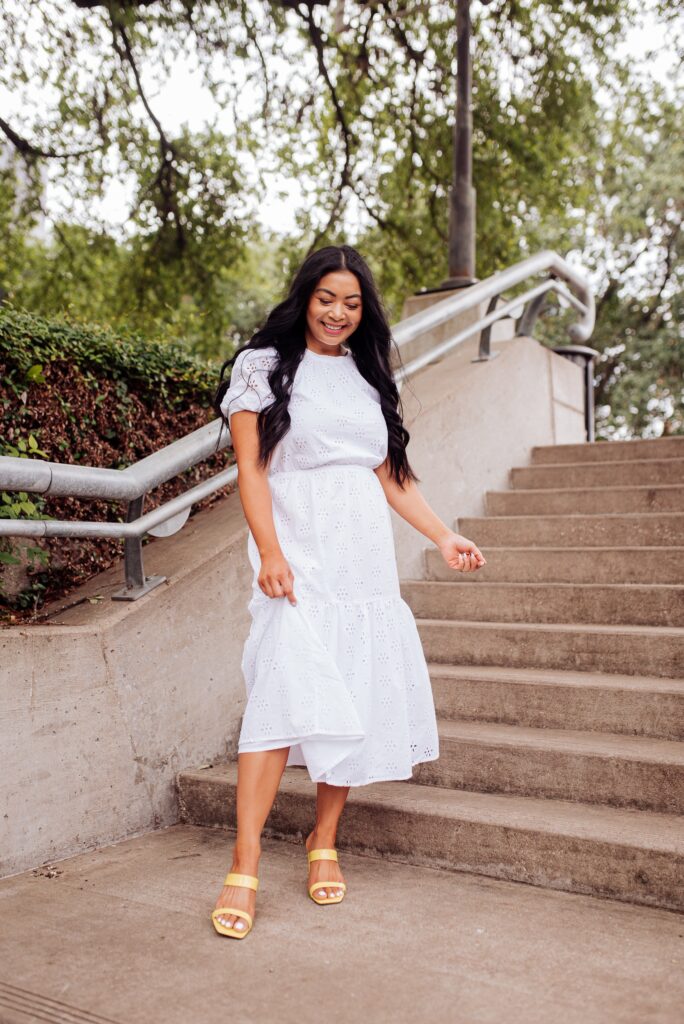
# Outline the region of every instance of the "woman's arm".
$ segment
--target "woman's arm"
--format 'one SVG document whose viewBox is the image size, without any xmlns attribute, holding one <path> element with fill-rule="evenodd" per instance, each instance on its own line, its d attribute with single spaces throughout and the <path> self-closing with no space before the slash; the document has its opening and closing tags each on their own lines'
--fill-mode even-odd
<svg viewBox="0 0 684 1024">
<path fill-rule="evenodd" d="M 414 481 L 406 481 L 403 488 L 390 476 L 387 459 L 374 470 L 380 481 L 389 504 L 402 518 L 436 545 L 450 567 L 462 571 L 474 571 L 487 563 L 475 544 L 449 528 L 430 507 Z"/>
<path fill-rule="evenodd" d="M 259 587 L 269 597 L 287 597 L 293 605 L 297 603 L 293 590 L 294 576 L 280 546 L 274 523 L 272 498 L 267 469 L 258 464 L 259 448 L 257 426 L 257 413 L 250 410 L 240 410 L 231 417 L 230 431 L 238 466 L 238 489 L 244 513 L 261 558 L 261 565 L 258 577 Z"/>
</svg>

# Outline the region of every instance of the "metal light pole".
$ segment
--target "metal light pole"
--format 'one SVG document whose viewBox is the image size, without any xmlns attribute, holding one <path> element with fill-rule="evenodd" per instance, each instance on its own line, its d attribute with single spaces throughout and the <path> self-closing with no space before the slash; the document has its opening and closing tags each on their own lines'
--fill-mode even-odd
<svg viewBox="0 0 684 1024">
<path fill-rule="evenodd" d="M 457 0 L 457 91 L 456 114 L 453 136 L 453 174 L 449 200 L 449 278 L 443 283 L 442 288 L 467 286 L 475 282 L 475 241 L 476 193 L 472 183 L 472 68 L 470 48 L 471 33 L 470 0 Z"/>
<path fill-rule="evenodd" d="M 449 276 L 439 288 L 444 289 L 468 286 L 475 283 L 476 224 L 476 192 L 472 183 L 472 74 L 471 41 L 472 29 L 469 0 L 457 0 L 457 91 L 456 114 L 453 135 L 453 165 L 452 182 L 449 199 Z M 485 7 L 492 0 L 480 0 Z"/>
</svg>

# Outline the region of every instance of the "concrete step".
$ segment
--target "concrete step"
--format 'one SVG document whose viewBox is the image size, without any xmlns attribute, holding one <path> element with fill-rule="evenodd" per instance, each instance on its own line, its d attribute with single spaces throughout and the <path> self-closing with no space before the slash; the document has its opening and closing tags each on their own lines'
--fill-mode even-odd
<svg viewBox="0 0 684 1024">
<path fill-rule="evenodd" d="M 449 567 L 436 547 L 425 548 L 425 575 L 427 580 L 460 581 L 475 584 L 489 582 L 536 583 L 680 584 L 684 578 L 684 547 L 582 548 L 533 548 L 489 547 L 485 545 L 480 547 L 488 564 L 475 573 L 459 573 Z"/>
<path fill-rule="evenodd" d="M 417 623 L 426 659 L 441 664 L 464 665 L 494 665 L 502 667 L 577 670 L 585 672 L 602 672 L 675 679 L 684 677 L 684 629 L 635 626 L 586 626 L 567 624 L 490 623 L 418 618 Z"/>
<path fill-rule="evenodd" d="M 684 482 L 684 458 L 650 459 L 601 463 L 567 463 L 538 465 L 513 468 L 511 472 L 511 484 L 513 488 L 528 489 L 561 488 L 602 488 L 614 486 L 638 486 L 671 484 L 680 485 Z"/>
<path fill-rule="evenodd" d="M 351 788 L 337 837 L 337 847 L 416 864 L 454 869 L 571 892 L 605 896 L 635 903 L 684 911 L 684 820 L 674 815 L 529 797 L 450 790 L 404 782 L 391 782 Z M 177 778 L 181 820 L 192 824 L 223 827 L 234 826 L 237 767 L 233 764 L 180 773 Z M 305 769 L 287 768 L 265 826 L 269 835 L 300 838 L 309 831 L 315 816 L 316 789 Z"/>
<path fill-rule="evenodd" d="M 593 547 L 612 546 L 618 543 L 623 547 L 684 546 L 684 512 L 668 513 L 599 514 L 590 516 L 580 515 L 461 517 L 454 522 L 456 531 L 476 541 L 480 547 L 487 545 L 494 547 L 512 546 L 521 547 L 547 546 Z"/>
<path fill-rule="evenodd" d="M 663 485 L 665 486 L 579 488 L 533 489 L 486 493 L 486 507 L 490 516 L 533 516 L 578 514 L 582 515 L 675 512 L 684 510 L 684 485 Z"/>
<path fill-rule="evenodd" d="M 450 581 L 402 580 L 400 586 L 402 595 L 416 617 L 484 621 L 641 625 L 684 627 L 684 586 L 660 584 L 643 585 L 633 584 L 497 583 L 480 581 L 476 587 L 455 575 Z"/>
<path fill-rule="evenodd" d="M 672 438 L 640 439 L 628 441 L 602 441 L 591 443 L 539 446 L 532 449 L 531 460 L 534 465 L 553 463 L 557 464 L 563 462 L 614 462 L 623 460 L 630 461 L 651 458 L 661 459 L 666 458 L 675 458 L 684 459 L 684 437 L 670 437 Z"/>
<path fill-rule="evenodd" d="M 441 719 L 506 724 L 533 728 L 564 729 L 569 723 L 577 730 L 645 736 L 671 740 L 684 740 L 684 680 L 545 669 L 519 669 L 490 666 L 453 666 L 430 663 L 429 668 L 437 714 Z"/>
<path fill-rule="evenodd" d="M 684 744 L 656 738 L 562 729 L 534 728 L 496 723 L 440 721 L 440 754 L 439 759 L 417 766 L 413 779 L 420 784 L 475 791 L 506 793 L 679 814 L 684 813 Z"/>
</svg>

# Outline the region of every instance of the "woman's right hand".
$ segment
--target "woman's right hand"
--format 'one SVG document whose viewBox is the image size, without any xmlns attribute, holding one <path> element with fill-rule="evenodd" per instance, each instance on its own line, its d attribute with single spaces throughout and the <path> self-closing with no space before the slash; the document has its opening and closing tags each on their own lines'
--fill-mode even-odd
<svg viewBox="0 0 684 1024">
<path fill-rule="evenodd" d="M 263 593 L 270 598 L 287 597 L 291 604 L 296 605 L 297 601 L 293 590 L 294 576 L 287 561 L 282 553 L 262 556 L 260 570 L 258 576 L 258 583 Z"/>
</svg>

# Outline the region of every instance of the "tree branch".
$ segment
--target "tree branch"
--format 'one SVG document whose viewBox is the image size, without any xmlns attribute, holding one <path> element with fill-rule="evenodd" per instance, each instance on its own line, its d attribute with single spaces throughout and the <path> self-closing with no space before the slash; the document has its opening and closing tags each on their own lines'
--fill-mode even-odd
<svg viewBox="0 0 684 1024">
<path fill-rule="evenodd" d="M 51 149 L 44 149 L 31 143 L 14 131 L 4 119 L 0 118 L 0 129 L 14 146 L 21 155 L 27 158 L 66 159 L 79 157 L 94 152 L 97 147 L 69 152 L 62 152 Z"/>
<path fill-rule="evenodd" d="M 325 60 L 324 43 L 320 29 L 314 19 L 312 10 L 309 6 L 304 17 L 312 44 L 316 53 L 319 72 L 329 90 L 337 122 L 341 132 L 344 148 L 344 159 L 337 188 L 337 196 L 332 208 L 326 225 L 316 233 L 311 247 L 312 251 L 321 239 L 327 232 L 338 215 L 342 204 L 344 189 L 351 184 L 351 158 L 352 137 L 343 107 L 329 73 Z"/>
<path fill-rule="evenodd" d="M 111 8 L 111 4 L 110 0 L 71 0 L 78 9 L 93 9 L 99 7 Z M 117 0 L 117 4 L 120 9 L 134 9 L 140 7 L 148 7 L 153 5 L 158 0 Z"/>
<path fill-rule="evenodd" d="M 162 149 L 174 155 L 173 146 L 166 137 L 161 123 L 151 108 L 143 89 L 141 78 L 133 55 L 131 46 L 125 28 L 121 25 L 113 25 L 116 44 L 116 33 L 120 36 L 123 47 L 123 53 L 132 70 L 136 84 L 138 94 L 150 118 L 154 124 L 158 132 Z M 117 45 L 117 51 L 121 57 L 121 50 Z"/>
<path fill-rule="evenodd" d="M 241 2 L 241 11 L 242 21 L 246 32 L 258 55 L 262 70 L 264 87 L 264 102 L 262 112 L 262 117 L 267 125 L 269 122 L 269 113 L 271 106 L 271 93 L 268 66 L 263 52 L 259 43 L 258 34 L 254 20 L 249 20 L 248 13 L 248 6 L 245 2 Z"/>
<path fill-rule="evenodd" d="M 176 167 L 177 151 L 173 143 L 168 139 L 161 123 L 153 111 L 145 94 L 139 72 L 125 27 L 112 17 L 112 26 L 114 45 L 121 59 L 126 61 L 132 70 L 138 94 L 149 117 L 158 132 L 160 149 L 160 165 L 151 185 L 159 189 L 162 203 L 160 212 L 163 224 L 170 221 L 175 225 L 176 240 L 179 251 L 183 251 L 187 243 L 185 232 L 176 199 Z"/>
<path fill-rule="evenodd" d="M 647 310 L 642 314 L 641 323 L 646 324 L 652 319 L 656 312 L 664 290 L 668 283 L 673 273 L 676 254 L 676 243 L 682 227 L 682 220 L 680 219 L 673 227 L 667 243 L 664 271 L 663 277 L 657 293 Z"/>
<path fill-rule="evenodd" d="M 395 39 L 404 50 L 411 61 L 418 65 L 423 64 L 425 57 L 426 49 L 418 50 L 413 47 L 408 38 L 401 24 L 393 14 L 389 3 L 383 2 L 381 5 L 385 12 L 392 37 Z"/>
</svg>

